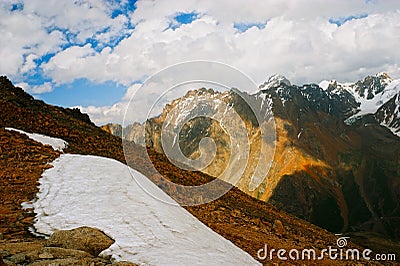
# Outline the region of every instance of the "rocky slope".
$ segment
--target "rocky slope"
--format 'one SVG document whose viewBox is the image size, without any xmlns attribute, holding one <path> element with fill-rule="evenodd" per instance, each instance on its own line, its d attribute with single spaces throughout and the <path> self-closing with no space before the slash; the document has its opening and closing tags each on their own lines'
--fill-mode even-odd
<svg viewBox="0 0 400 266">
<path fill-rule="evenodd" d="M 18 128 L 25 131 L 39 133 L 64 139 L 69 145 L 65 152 L 84 154 L 93 154 L 112 158 L 123 161 L 124 157 L 120 139 L 94 126 L 86 116 L 71 110 L 48 105 L 40 101 L 35 100 L 20 89 L 14 87 L 8 79 L 1 77 L 0 82 L 0 134 L 3 145 L 1 155 L 3 164 L 0 172 L 1 184 L 0 192 L 2 203 L 1 218 L 2 238 L 0 242 L 0 248 L 15 255 L 21 253 L 10 242 L 20 243 L 24 241 L 30 241 L 31 245 L 38 245 L 38 249 L 42 249 L 43 241 L 30 234 L 28 230 L 32 223 L 32 215 L 22 209 L 20 203 L 32 199 L 37 191 L 37 182 L 46 164 L 58 156 L 51 148 L 30 140 L 25 136 L 15 132 L 4 130 L 4 127 Z M 212 229 L 234 243 L 257 259 L 257 251 L 267 243 L 270 248 L 307 248 L 314 247 L 319 251 L 330 245 L 335 246 L 337 237 L 325 230 L 281 211 L 267 203 L 255 199 L 234 188 L 217 200 L 203 205 L 186 208 L 197 218 Z M 176 183 L 191 184 L 208 181 L 213 178 L 200 172 L 186 171 L 175 167 L 161 154 L 150 150 L 150 156 L 160 172 Z M 160 178 L 140 156 L 135 156 L 141 148 L 130 142 L 132 157 L 137 169 L 156 182 Z M 341 261 L 324 260 L 314 264 L 341 265 Z M 261 261 L 266 264 L 280 261 L 275 257 L 273 261 Z M 158 184 L 168 192 L 168 186 L 159 182 Z M 379 253 L 379 245 L 375 244 L 373 248 Z M 357 247 L 352 242 L 348 247 Z M 299 261 L 292 264 L 301 264 Z M 384 250 L 389 253 L 389 248 Z"/>
<path fill-rule="evenodd" d="M 400 238 L 400 138 L 392 133 L 399 133 L 399 81 L 393 81 L 385 72 L 374 76 L 370 76 L 353 84 L 341 84 L 335 81 L 326 81 L 319 84 L 309 84 L 301 86 L 292 85 L 286 78 L 278 75 L 272 77 L 260 86 L 260 91 L 252 96 L 235 91 L 222 93 L 203 88 L 190 92 L 166 106 L 160 116 L 149 120 L 146 124 L 146 145 L 160 153 L 165 153 L 161 143 L 161 129 L 163 125 L 174 125 L 169 129 L 171 136 L 178 136 L 176 143 L 188 158 L 195 159 L 202 155 L 198 145 L 203 138 L 213 138 L 216 142 L 215 160 L 202 171 L 213 176 L 220 176 L 222 171 L 227 169 L 229 176 L 235 171 L 229 171 L 231 147 L 230 137 L 217 121 L 202 117 L 193 119 L 184 124 L 178 133 L 180 116 L 173 113 L 189 113 L 199 107 L 198 99 L 205 97 L 212 99 L 210 108 L 218 109 L 220 105 L 227 110 L 232 106 L 244 122 L 250 141 L 250 158 L 244 174 L 237 184 L 238 188 L 256 198 L 268 202 L 290 213 L 335 232 L 356 231 L 371 231 L 395 238 Z M 241 97 L 253 103 L 265 117 L 265 106 L 271 105 L 274 117 L 274 124 L 262 124 L 261 127 L 276 126 L 276 138 L 260 137 L 260 126 L 255 120 L 253 114 Z M 259 171 L 256 166 L 256 161 L 260 154 L 270 154 L 275 147 L 275 153 L 270 170 Z M 137 137 L 133 139 L 144 135 L 131 132 L 126 134 Z M 231 118 L 232 123 L 239 125 L 239 121 Z M 269 158 L 264 158 L 266 170 Z M 261 144 L 265 144 L 265 150 L 260 151 Z M 136 125 L 142 131 L 144 126 Z"/>
</svg>

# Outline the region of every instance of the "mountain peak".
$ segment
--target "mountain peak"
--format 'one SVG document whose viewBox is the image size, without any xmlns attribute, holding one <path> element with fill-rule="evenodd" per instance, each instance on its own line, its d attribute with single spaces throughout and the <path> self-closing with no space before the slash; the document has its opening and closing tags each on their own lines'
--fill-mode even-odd
<svg viewBox="0 0 400 266">
<path fill-rule="evenodd" d="M 330 85 L 332 85 L 336 87 L 337 87 L 337 83 L 338 84 L 336 80 L 324 80 L 322 81 L 318 84 L 320 88 L 324 89 L 322 90 L 326 90 L 328 89 Z"/>
<path fill-rule="evenodd" d="M 380 72 L 378 73 L 374 76 L 379 77 L 385 79 L 391 79 L 389 80 L 393 79 L 385 72 Z"/>
<path fill-rule="evenodd" d="M 261 85 L 260 84 L 260 89 L 266 89 L 279 87 L 283 85 L 287 86 L 291 86 L 291 82 L 284 76 L 279 74 L 275 74 L 266 79 L 268 80 Z"/>
</svg>

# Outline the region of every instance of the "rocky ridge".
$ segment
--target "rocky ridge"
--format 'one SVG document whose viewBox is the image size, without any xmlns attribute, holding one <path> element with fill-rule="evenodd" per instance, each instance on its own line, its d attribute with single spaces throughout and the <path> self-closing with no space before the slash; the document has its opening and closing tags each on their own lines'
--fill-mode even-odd
<svg viewBox="0 0 400 266">
<path fill-rule="evenodd" d="M 173 124 L 178 125 L 177 116 L 171 116 L 170 110 L 179 110 L 181 114 L 195 109 L 196 104 L 190 100 L 208 95 L 212 109 L 223 103 L 234 108 L 246 125 L 250 141 L 250 158 L 257 158 L 260 154 L 260 126 L 254 120 L 254 116 L 240 99 L 245 98 L 260 108 L 264 105 L 271 105 L 273 113 L 276 132 L 275 153 L 270 170 L 263 173 L 262 180 L 257 187 L 251 186 L 250 180 L 254 174 L 254 161 L 250 160 L 242 179 L 237 184 L 238 188 L 255 198 L 268 202 L 290 213 L 335 232 L 356 231 L 370 231 L 396 238 L 400 237 L 399 226 L 400 203 L 399 192 L 400 139 L 392 133 L 398 130 L 399 94 L 400 86 L 385 73 L 380 73 L 354 83 L 341 84 L 335 81 L 327 81 L 320 84 L 293 85 L 283 76 L 275 75 L 262 84 L 258 93 L 249 95 L 235 91 L 223 93 L 203 88 L 189 92 L 183 97 L 175 100 L 165 107 L 161 115 L 148 121 L 145 126 L 136 125 L 142 132 L 146 126 L 146 145 L 160 153 L 164 152 L 160 139 L 162 124 Z M 174 131 L 183 154 L 192 159 L 200 157 L 199 143 L 201 139 L 209 137 L 216 141 L 216 156 L 214 161 L 202 171 L 213 176 L 218 176 L 227 166 L 230 159 L 230 139 L 218 122 L 208 118 L 197 118 L 187 122 L 179 133 Z M 140 136 L 144 134 L 126 133 L 130 135 Z M 144 143 L 134 138 L 130 138 L 139 143 Z"/>
</svg>

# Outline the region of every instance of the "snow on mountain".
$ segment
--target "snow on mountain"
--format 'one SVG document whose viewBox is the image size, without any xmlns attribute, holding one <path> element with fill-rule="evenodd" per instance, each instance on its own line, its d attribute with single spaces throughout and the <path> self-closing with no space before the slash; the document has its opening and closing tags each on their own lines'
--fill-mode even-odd
<svg viewBox="0 0 400 266">
<path fill-rule="evenodd" d="M 400 135 L 400 119 L 396 106 L 399 102 L 393 99 L 399 97 L 400 91 L 400 79 L 394 80 L 386 73 L 382 72 L 375 75 L 366 77 L 354 83 L 340 83 L 335 80 L 323 80 L 318 85 L 314 84 L 308 84 L 301 86 L 291 85 L 290 81 L 281 75 L 273 75 L 264 83 L 260 87 L 260 91 L 268 93 L 276 93 L 284 108 L 287 101 L 292 101 L 297 97 L 303 98 L 312 109 L 325 111 L 339 116 L 349 125 L 355 121 L 368 114 L 372 114 L 380 124 L 388 128 L 397 135 Z"/>
<path fill-rule="evenodd" d="M 268 78 L 269 79 L 260 86 L 260 89 L 262 89 L 266 90 L 270 88 L 278 87 L 282 85 L 291 86 L 291 84 L 289 80 L 285 77 L 283 75 L 277 74 L 275 74 Z"/>
<path fill-rule="evenodd" d="M 363 97 L 358 94 L 352 94 L 356 97 L 356 101 L 360 103 L 360 111 L 355 115 L 359 116 L 367 114 L 372 114 L 376 112 L 382 105 L 396 95 L 399 91 L 400 87 L 396 86 L 400 84 L 400 80 L 396 80 L 391 83 L 382 91 L 376 94 L 372 97 L 371 98 L 365 97 Z"/>
<path fill-rule="evenodd" d="M 346 91 L 350 93 L 360 105 L 357 112 L 354 116 L 355 117 L 361 116 L 367 114 L 373 114 L 386 102 L 396 95 L 400 90 L 400 80 L 392 80 L 386 73 L 378 73 L 377 75 L 368 77 L 355 83 L 340 83 L 334 80 L 330 81 L 325 80 L 320 83 L 319 86 L 326 91 L 332 92 L 338 94 L 344 91 Z"/>
<path fill-rule="evenodd" d="M 116 240 L 114 244 L 101 254 L 106 255 L 112 254 L 116 260 L 127 260 L 137 264 L 160 265 L 172 265 L 177 263 L 185 265 L 216 265 L 227 264 L 246 265 L 259 263 L 246 253 L 204 225 L 182 207 L 177 205 L 171 198 L 144 176 L 136 171 L 117 161 L 103 157 L 63 154 L 52 163 L 54 167 L 45 171 L 40 180 L 40 188 L 37 200 L 32 204 L 37 214 L 34 226 L 37 232 L 44 234 L 50 234 L 58 229 L 70 229 L 85 225 L 98 228 Z"/>
<path fill-rule="evenodd" d="M 19 129 L 11 128 L 6 127 L 5 129 L 11 131 L 15 131 L 26 135 L 31 139 L 41 143 L 44 145 L 49 145 L 55 150 L 63 151 L 63 149 L 67 148 L 68 144 L 67 142 L 61 139 L 47 136 L 35 133 L 28 133 Z"/>
<path fill-rule="evenodd" d="M 389 101 L 382 105 L 374 115 L 376 119 L 381 125 L 386 127 L 391 130 L 394 134 L 400 137 L 400 93 L 397 93 L 397 95 L 389 100 Z"/>
<path fill-rule="evenodd" d="M 375 118 L 381 125 L 386 127 L 391 130 L 394 134 L 400 136 L 400 118 L 399 107 L 400 87 L 400 79 L 393 80 L 385 73 L 379 73 L 374 76 L 369 76 L 355 83 L 339 83 L 335 80 L 329 81 L 324 80 L 318 85 L 325 91 L 339 95 L 343 95 L 347 92 L 352 96 L 359 106 L 353 110 L 353 114 L 346 118 L 345 122 L 350 125 L 356 120 L 367 114 L 373 114 Z M 349 97 L 341 97 L 345 99 Z"/>
<path fill-rule="evenodd" d="M 331 84 L 335 81 L 331 80 L 331 81 L 326 80 L 321 81 L 319 84 L 319 88 L 320 86 L 323 90 L 327 90 L 330 84 Z"/>
</svg>

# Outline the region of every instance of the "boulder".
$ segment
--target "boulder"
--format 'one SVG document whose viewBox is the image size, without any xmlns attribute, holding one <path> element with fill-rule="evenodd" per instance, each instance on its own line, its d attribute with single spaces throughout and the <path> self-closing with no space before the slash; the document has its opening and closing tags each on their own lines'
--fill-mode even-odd
<svg viewBox="0 0 400 266">
<path fill-rule="evenodd" d="M 279 236 L 282 236 L 286 234 L 286 231 L 281 221 L 277 219 L 274 221 L 273 228 L 274 232 Z"/>
<path fill-rule="evenodd" d="M 55 231 L 47 241 L 45 245 L 48 247 L 58 247 L 67 249 L 71 249 L 84 251 L 89 253 L 94 256 L 98 256 L 101 252 L 111 246 L 115 241 L 111 238 L 101 231 L 97 229 L 84 226 L 70 230 L 61 230 Z"/>
</svg>

